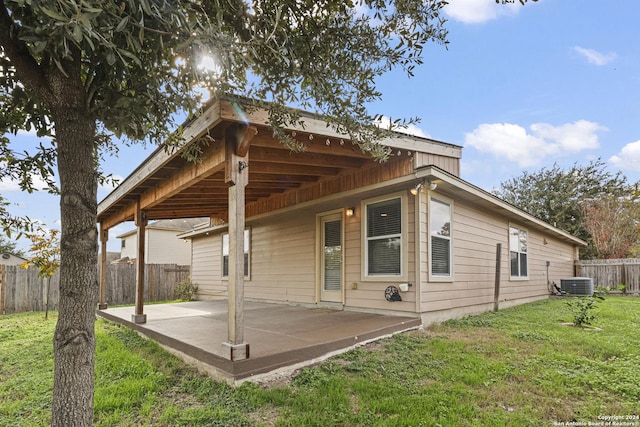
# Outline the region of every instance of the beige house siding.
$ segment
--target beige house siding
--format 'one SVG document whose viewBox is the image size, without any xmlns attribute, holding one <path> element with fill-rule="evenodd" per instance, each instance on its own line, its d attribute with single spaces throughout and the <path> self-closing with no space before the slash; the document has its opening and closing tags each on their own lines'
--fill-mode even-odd
<svg viewBox="0 0 640 427">
<path fill-rule="evenodd" d="M 191 240 L 184 241 L 176 237 L 179 231 L 171 230 L 147 229 L 145 237 L 145 264 L 166 264 L 191 265 Z M 121 258 L 127 257 L 133 259 L 137 259 L 137 234 L 133 233 L 120 238 L 125 242 L 125 246 L 121 250 Z"/>
<path fill-rule="evenodd" d="M 221 241 L 221 235 L 205 235 L 204 237 L 192 239 L 192 259 L 191 282 L 198 285 L 198 298 L 204 300 L 226 298 L 227 294 L 226 282 L 223 284 L 221 280 L 222 270 Z"/>
<path fill-rule="evenodd" d="M 280 215 L 253 222 L 247 222 L 247 226 L 251 228 L 250 269 L 250 278 L 245 279 L 245 298 L 284 302 L 315 303 L 315 252 L 314 248 L 315 238 L 315 217 L 311 215 L 292 214 Z M 222 235 L 228 232 L 224 228 L 207 236 L 194 238 L 192 280 L 199 285 L 198 296 L 202 299 L 226 297 L 227 287 L 227 280 L 222 278 Z"/>
<path fill-rule="evenodd" d="M 295 212 L 290 212 L 286 214 L 266 218 L 256 222 L 250 222 L 252 237 L 251 260 L 251 269 L 252 279 L 246 283 L 245 293 L 247 297 L 278 301 L 304 303 L 316 303 L 315 282 L 315 215 L 311 214 Z"/>
<path fill-rule="evenodd" d="M 510 221 L 474 207 L 460 200 L 456 200 L 453 209 L 452 227 L 453 253 L 453 280 L 448 282 L 429 282 L 427 257 L 428 227 L 425 216 L 424 232 L 421 237 L 422 265 L 422 310 L 431 314 L 422 316 L 431 321 L 438 321 L 467 314 L 484 311 L 493 306 L 495 283 L 495 263 L 497 242 L 502 244 L 501 254 L 500 301 L 501 306 L 548 297 L 546 269 L 546 261 L 550 261 L 549 280 L 558 282 L 560 278 L 573 276 L 574 246 L 544 235 L 537 231 L 516 223 L 512 224 L 528 230 L 528 279 L 510 279 L 509 232 Z"/>
<path fill-rule="evenodd" d="M 363 222 L 364 202 L 358 212 L 358 216 L 346 220 L 346 263 L 345 267 L 346 275 L 346 306 L 361 309 L 380 311 L 416 312 L 416 299 L 415 248 L 415 215 L 414 210 L 415 204 L 413 196 L 407 194 L 402 196 L 406 199 L 406 210 L 403 214 L 407 220 L 404 246 L 406 247 L 403 269 L 407 269 L 406 280 L 394 278 L 374 279 L 368 280 L 363 277 L 364 254 L 362 246 L 362 231 L 367 226 Z M 399 292 L 403 301 L 390 302 L 385 299 L 385 289 L 390 285 L 398 287 L 400 283 L 412 283 L 407 292 Z M 388 197 L 397 197 L 396 193 Z"/>
<path fill-rule="evenodd" d="M 130 259 L 135 259 L 137 256 L 137 235 L 134 233 L 121 237 L 121 259 L 126 257 Z"/>
<path fill-rule="evenodd" d="M 460 176 L 460 158 L 438 155 L 429 153 L 417 152 L 414 154 L 415 158 L 415 167 L 418 168 L 431 165 L 436 166 L 458 177 Z"/>
<path fill-rule="evenodd" d="M 500 308 L 548 297 L 546 261 L 550 261 L 549 280 L 558 283 L 561 278 L 573 276 L 575 249 L 574 245 L 519 223 L 463 200 L 443 196 L 437 192 L 423 192 L 415 198 L 407 190 L 377 197 L 373 201 L 402 196 L 405 221 L 403 270 L 407 273 L 401 278 L 366 278 L 363 272 L 364 256 L 363 247 L 364 213 L 368 198 L 359 203 L 326 203 L 302 210 L 294 210 L 246 221 L 251 230 L 250 277 L 245 280 L 245 298 L 279 302 L 310 304 L 321 303 L 317 286 L 318 270 L 316 232 L 318 216 L 349 205 L 356 206 L 354 217 L 343 216 L 344 236 L 344 299 L 346 309 L 386 313 L 418 313 L 426 324 L 492 309 L 494 299 L 496 243 L 502 244 L 501 267 Z M 452 203 L 453 277 L 447 281 L 430 281 L 428 257 L 428 194 Z M 227 290 L 227 281 L 221 277 L 222 235 L 228 231 L 223 228 L 193 238 L 193 257 L 192 280 L 199 285 L 199 299 L 225 298 Z M 528 277 L 523 280 L 510 278 L 509 231 L 510 224 L 528 230 Z M 388 285 L 398 286 L 406 282 L 411 284 L 407 292 L 401 292 L 402 302 L 386 302 L 384 292 Z"/>
<path fill-rule="evenodd" d="M 256 220 L 247 220 L 247 226 L 251 228 L 250 278 L 245 279 L 245 298 L 271 301 L 310 304 L 318 302 L 317 281 L 317 268 L 316 215 L 336 209 L 341 206 L 317 206 L 317 211 L 291 211 L 285 214 L 269 216 Z M 387 279 L 381 280 L 362 280 L 361 262 L 363 258 L 361 240 L 362 210 L 359 206 L 354 217 L 343 217 L 344 235 L 344 250 L 345 306 L 356 309 L 416 312 L 416 286 L 411 286 L 408 292 L 401 292 L 402 302 L 387 302 L 384 293 L 386 286 L 407 282 L 415 283 L 415 243 L 413 197 L 407 196 L 408 218 L 405 244 L 409 248 L 405 266 L 408 280 Z M 193 238 L 193 256 L 192 281 L 199 286 L 198 295 L 200 299 L 208 299 L 226 297 L 227 281 L 222 278 L 221 264 L 222 254 L 222 235 L 228 231 L 222 229 L 207 235 Z"/>
<path fill-rule="evenodd" d="M 190 265 L 191 261 L 191 243 L 188 239 L 186 242 L 176 237 L 179 232 L 168 230 L 147 230 L 147 234 L 145 239 L 147 258 L 147 263 L 152 264 L 167 264 Z"/>
</svg>

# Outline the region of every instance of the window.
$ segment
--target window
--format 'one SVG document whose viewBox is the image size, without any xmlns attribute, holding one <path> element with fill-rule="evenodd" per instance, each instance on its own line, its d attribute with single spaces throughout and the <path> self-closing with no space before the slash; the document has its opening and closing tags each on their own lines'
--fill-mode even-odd
<svg viewBox="0 0 640 427">
<path fill-rule="evenodd" d="M 222 275 L 224 277 L 228 277 L 229 273 L 229 234 L 227 233 L 222 236 Z M 250 252 L 249 248 L 250 246 L 249 229 L 245 229 L 244 234 L 244 276 L 248 278 L 249 276 L 249 256 Z"/>
<path fill-rule="evenodd" d="M 403 273 L 401 267 L 402 263 L 402 199 L 400 197 L 366 205 L 366 255 L 366 276 L 399 276 Z"/>
<path fill-rule="evenodd" d="M 121 247 L 123 250 L 126 246 L 126 240 L 122 239 L 121 242 Z"/>
<path fill-rule="evenodd" d="M 451 204 L 431 197 L 429 207 L 430 250 L 430 271 L 432 276 L 441 277 L 449 277 L 452 275 L 451 224 Z"/>
<path fill-rule="evenodd" d="M 510 271 L 511 277 L 528 277 L 527 241 L 528 235 L 527 231 L 510 225 L 509 239 L 510 255 Z"/>
</svg>

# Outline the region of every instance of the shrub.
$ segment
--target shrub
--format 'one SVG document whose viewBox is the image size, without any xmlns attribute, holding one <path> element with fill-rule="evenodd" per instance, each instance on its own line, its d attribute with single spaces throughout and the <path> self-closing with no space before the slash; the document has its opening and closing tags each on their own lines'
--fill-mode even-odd
<svg viewBox="0 0 640 427">
<path fill-rule="evenodd" d="M 590 325 L 599 317 L 592 312 L 597 306 L 598 301 L 605 300 L 599 293 L 594 293 L 593 296 L 584 296 L 572 298 L 566 302 L 571 308 L 573 317 L 571 322 L 576 326 L 581 327 L 585 325 Z"/>
<path fill-rule="evenodd" d="M 198 285 L 191 282 L 190 278 L 188 278 L 176 284 L 175 289 L 175 298 L 185 301 L 191 301 L 196 300 L 196 294 L 198 289 Z"/>
</svg>

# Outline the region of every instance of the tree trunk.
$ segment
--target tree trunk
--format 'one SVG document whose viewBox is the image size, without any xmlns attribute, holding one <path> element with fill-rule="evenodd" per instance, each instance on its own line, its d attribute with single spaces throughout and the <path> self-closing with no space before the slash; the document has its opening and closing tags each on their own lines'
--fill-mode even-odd
<svg viewBox="0 0 640 427">
<path fill-rule="evenodd" d="M 97 166 L 95 141 L 96 123 L 86 112 L 71 107 L 58 109 L 51 113 L 55 125 L 60 185 L 61 245 L 59 315 L 54 338 L 54 380 L 52 414 L 52 426 L 91 426 L 93 422 L 94 387 L 95 321 L 95 310 L 98 298 L 97 257 L 98 246 L 96 225 L 97 207 Z"/>
</svg>

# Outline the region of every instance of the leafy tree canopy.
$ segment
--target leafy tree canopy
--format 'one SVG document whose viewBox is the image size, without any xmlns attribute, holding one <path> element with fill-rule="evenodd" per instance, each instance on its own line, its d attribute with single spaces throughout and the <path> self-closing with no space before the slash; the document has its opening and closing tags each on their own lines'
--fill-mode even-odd
<svg viewBox="0 0 640 427">
<path fill-rule="evenodd" d="M 284 142 L 295 145 L 281 130 L 281 126 L 299 119 L 295 111 L 284 107 L 290 104 L 324 113 L 332 125 L 347 132 L 367 150 L 383 158 L 385 154 L 375 142 L 381 131 L 371 125 L 376 119 L 365 107 L 382 96 L 375 88 L 375 78 L 394 68 L 402 68 L 411 76 L 414 67 L 422 62 L 423 46 L 428 42 L 446 43 L 446 34 L 439 12 L 445 1 L 336 1 L 332 0 L 256 1 L 250 6 L 242 0 L 188 1 L 150 0 L 113 2 L 64 0 L 50 1 L 2 0 L 0 10 L 0 134 L 31 128 L 40 136 L 54 136 L 54 143 L 41 145 L 34 154 L 12 149 L 7 138 L 0 140 L 0 157 L 6 164 L 2 176 L 17 179 L 29 190 L 32 174 L 37 173 L 55 189 L 52 179 L 55 155 L 55 111 L 57 107 L 73 107 L 82 111 L 98 123 L 96 138 L 101 150 L 117 149 L 107 138 L 112 135 L 132 140 L 178 143 L 169 136 L 178 127 L 174 120 L 176 112 L 194 113 L 202 101 L 192 89 L 197 86 L 207 87 L 214 96 L 233 95 L 270 101 L 271 125 Z M 205 57 L 214 64 L 207 69 L 200 66 Z M 72 95 L 60 92 L 74 82 Z"/>
<path fill-rule="evenodd" d="M 543 168 L 534 172 L 524 171 L 521 175 L 503 182 L 494 194 L 517 207 L 588 242 L 589 246 L 581 250 L 581 258 L 592 258 L 597 256 L 597 251 L 594 247 L 589 231 L 585 228 L 584 211 L 581 207 L 585 203 L 609 197 L 629 197 L 633 191 L 633 187 L 627 183 L 626 177 L 620 172 L 613 174 L 607 170 L 606 165 L 600 158 L 585 165 L 574 164 L 571 168 L 564 170 L 556 163 L 550 168 Z"/>
</svg>

